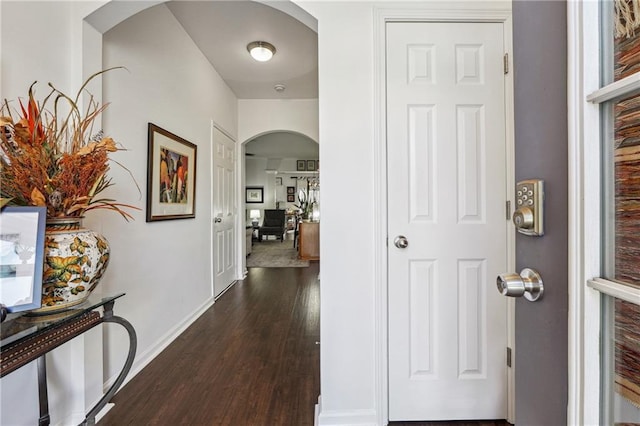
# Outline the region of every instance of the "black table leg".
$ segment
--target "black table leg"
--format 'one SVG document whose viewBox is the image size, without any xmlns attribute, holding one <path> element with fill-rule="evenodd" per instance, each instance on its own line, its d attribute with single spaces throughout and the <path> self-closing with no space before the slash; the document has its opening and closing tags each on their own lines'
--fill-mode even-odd
<svg viewBox="0 0 640 426">
<path fill-rule="evenodd" d="M 104 305 L 103 322 L 108 323 L 110 322 L 119 324 L 125 328 L 129 335 L 129 341 L 130 345 L 128 354 L 123 367 L 119 375 L 113 384 L 96 405 L 90 410 L 85 419 L 80 426 L 91 426 L 95 425 L 95 417 L 102 408 L 110 401 L 124 381 L 132 366 L 137 348 L 137 338 L 136 333 L 133 327 L 128 321 L 123 318 L 113 315 L 113 309 L 114 301 Z"/>
<path fill-rule="evenodd" d="M 46 355 L 42 355 L 37 359 L 38 381 L 39 405 L 39 413 L 40 415 L 38 423 L 39 426 L 48 426 L 50 423 L 50 418 L 48 406 L 47 375 L 46 377 Z"/>
</svg>

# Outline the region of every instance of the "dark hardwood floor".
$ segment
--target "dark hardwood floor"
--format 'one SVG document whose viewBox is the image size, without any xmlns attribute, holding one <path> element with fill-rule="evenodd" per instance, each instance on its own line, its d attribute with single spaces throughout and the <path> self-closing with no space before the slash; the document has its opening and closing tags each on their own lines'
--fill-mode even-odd
<svg viewBox="0 0 640 426">
<path fill-rule="evenodd" d="M 510 426 L 512 425 L 504 420 L 481 420 L 477 421 L 444 421 L 422 422 L 390 422 L 388 426 Z"/>
<path fill-rule="evenodd" d="M 113 399 L 115 407 L 99 422 L 99 426 L 116 425 L 211 425 L 254 426 L 288 425 L 297 426 L 314 425 L 314 409 L 319 393 L 319 310 L 318 263 L 313 263 L 309 268 L 251 268 L 247 278 L 228 290 L 214 305 L 119 392 Z"/>
<path fill-rule="evenodd" d="M 313 262 L 309 268 L 250 268 L 248 277 L 235 285 L 113 398 L 115 405 L 100 422 L 99 426 L 185 425 L 266 426 L 310 426 L 314 424 L 314 407 L 320 393 L 319 378 L 319 304 L 318 263 Z M 391 422 L 391 426 L 508 426 L 505 421 L 480 421 L 476 422 Z"/>
</svg>

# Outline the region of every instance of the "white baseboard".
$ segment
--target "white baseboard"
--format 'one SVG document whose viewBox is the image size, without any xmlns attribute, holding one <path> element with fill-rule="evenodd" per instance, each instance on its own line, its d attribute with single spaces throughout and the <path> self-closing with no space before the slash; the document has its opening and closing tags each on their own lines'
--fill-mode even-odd
<svg viewBox="0 0 640 426">
<path fill-rule="evenodd" d="M 377 415 L 375 410 L 360 410 L 328 411 L 322 409 L 322 397 L 319 395 L 318 403 L 315 407 L 315 413 L 314 426 L 380 426 L 377 422 Z"/>
<path fill-rule="evenodd" d="M 214 299 L 210 298 L 189 316 L 170 330 L 162 337 L 158 341 L 158 342 L 146 351 L 138 356 L 125 380 L 120 388 L 121 389 L 169 345 L 207 310 L 214 304 Z M 105 393 L 117 378 L 118 373 L 111 377 L 104 383 L 103 388 Z"/>
<path fill-rule="evenodd" d="M 110 402 L 105 405 L 102 410 L 101 410 L 96 414 L 95 421 L 96 425 L 115 405 L 115 404 Z"/>
<path fill-rule="evenodd" d="M 221 292 L 215 298 L 216 301 L 221 297 L 239 281 L 237 280 L 235 280 L 230 284 Z"/>
</svg>

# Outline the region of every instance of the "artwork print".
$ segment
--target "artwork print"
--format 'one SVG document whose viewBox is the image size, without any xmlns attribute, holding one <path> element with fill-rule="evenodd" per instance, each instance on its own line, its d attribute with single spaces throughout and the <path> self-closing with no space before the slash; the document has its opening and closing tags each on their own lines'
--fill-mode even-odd
<svg viewBox="0 0 640 426">
<path fill-rule="evenodd" d="M 186 204 L 188 201 L 188 193 L 187 193 L 189 174 L 188 168 L 189 160 L 188 156 L 172 151 L 165 147 L 160 147 L 160 174 L 159 203 L 175 203 Z"/>
<path fill-rule="evenodd" d="M 197 146 L 190 142 L 156 125 L 148 123 L 147 195 L 147 222 L 174 219 L 195 218 L 195 191 L 197 156 Z"/>
</svg>

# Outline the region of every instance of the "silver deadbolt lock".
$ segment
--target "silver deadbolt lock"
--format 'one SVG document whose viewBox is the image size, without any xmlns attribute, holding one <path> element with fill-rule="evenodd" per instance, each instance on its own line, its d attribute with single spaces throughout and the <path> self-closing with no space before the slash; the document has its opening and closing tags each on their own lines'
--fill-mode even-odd
<svg viewBox="0 0 640 426">
<path fill-rule="evenodd" d="M 524 268 L 519 274 L 513 273 L 505 273 L 498 275 L 496 282 L 498 290 L 502 295 L 512 297 L 519 297 L 524 296 L 528 301 L 535 302 L 541 297 L 544 291 L 543 281 L 540 275 L 536 270 L 529 268 Z"/>
</svg>

